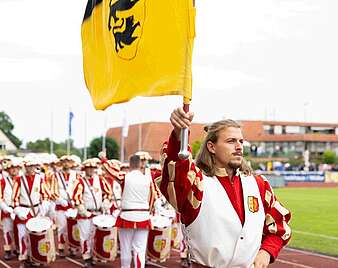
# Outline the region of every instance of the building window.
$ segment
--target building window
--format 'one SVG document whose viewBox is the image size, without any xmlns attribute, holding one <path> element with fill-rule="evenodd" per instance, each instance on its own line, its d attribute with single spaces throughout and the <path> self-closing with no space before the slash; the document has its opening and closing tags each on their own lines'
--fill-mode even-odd
<svg viewBox="0 0 338 268">
<path fill-rule="evenodd" d="M 267 125 L 263 125 L 263 127 L 265 134 L 274 134 L 274 131 L 273 126 Z"/>
<path fill-rule="evenodd" d="M 282 134 L 283 130 L 282 126 L 274 126 L 274 134 L 278 135 Z"/>
<path fill-rule="evenodd" d="M 6 144 L 4 144 L 0 143 L 0 150 L 6 150 Z"/>
<path fill-rule="evenodd" d="M 335 134 L 336 132 L 336 128 L 328 127 L 311 127 L 311 133 L 326 134 Z"/>
<path fill-rule="evenodd" d="M 288 134 L 304 134 L 305 130 L 305 128 L 300 126 L 286 126 L 285 129 L 285 133 Z"/>
</svg>

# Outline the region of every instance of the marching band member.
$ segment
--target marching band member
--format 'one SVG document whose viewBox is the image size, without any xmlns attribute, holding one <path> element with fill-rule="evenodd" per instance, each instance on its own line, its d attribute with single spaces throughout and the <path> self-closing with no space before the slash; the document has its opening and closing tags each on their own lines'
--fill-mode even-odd
<svg viewBox="0 0 338 268">
<path fill-rule="evenodd" d="M 41 166 L 36 160 L 28 160 L 25 164 L 26 175 L 18 176 L 14 182 L 12 198 L 12 204 L 14 208 L 14 212 L 16 215 L 15 222 L 17 223 L 19 243 L 19 254 L 20 268 L 25 267 L 24 261 L 28 260 L 29 245 L 27 233 L 25 224 L 30 218 L 35 217 L 39 214 L 44 215 L 47 213 L 50 205 L 49 201 L 50 195 L 42 177 L 36 170 Z"/>
<path fill-rule="evenodd" d="M 111 168 L 109 173 L 104 169 L 105 168 L 101 169 L 102 173 L 103 178 L 104 177 L 111 187 L 112 191 L 112 205 L 110 210 L 110 214 L 117 218 L 120 213 L 122 189 L 120 183 L 121 166 L 121 162 L 119 160 L 113 159 L 112 160 L 108 160 Z"/>
<path fill-rule="evenodd" d="M 144 175 L 149 176 L 153 178 L 151 170 L 148 166 L 149 160 L 152 160 L 152 158 L 148 152 L 144 151 L 139 151 L 134 154 L 137 155 L 140 157 L 140 167 L 141 171 Z"/>
<path fill-rule="evenodd" d="M 73 196 L 72 198 L 78 210 L 78 224 L 80 231 L 80 240 L 82 253 L 82 257 L 85 262 L 85 267 L 91 267 L 92 261 L 93 240 L 94 228 L 92 218 L 97 215 L 103 210 L 105 212 L 109 210 L 111 205 L 112 192 L 110 186 L 102 176 L 98 176 L 96 172 L 97 166 L 100 160 L 96 158 L 92 159 L 89 159 L 83 162 L 83 167 L 85 174 L 75 183 L 74 188 Z"/>
<path fill-rule="evenodd" d="M 151 178 L 143 174 L 141 170 L 141 163 L 139 155 L 134 155 L 130 157 L 129 165 L 130 171 L 124 176 L 120 175 L 122 191 L 121 209 L 121 213 L 117 219 L 116 225 L 119 229 L 119 237 L 121 253 L 121 267 L 124 268 L 130 267 L 132 257 L 131 250 L 134 254 L 134 262 L 136 267 L 144 267 L 147 243 L 148 233 L 151 226 L 150 217 L 150 211 L 154 202 L 154 198 L 156 195 L 155 186 Z M 105 158 L 105 154 L 101 152 L 99 155 L 107 172 L 111 173 L 114 169 L 109 161 Z"/>
<path fill-rule="evenodd" d="M 65 251 L 66 243 L 68 239 L 67 230 L 67 220 L 66 213 L 67 209 L 72 208 L 72 200 L 71 196 L 75 182 L 79 179 L 79 175 L 75 169 L 79 166 L 80 162 L 79 157 L 65 155 L 60 158 L 59 162 L 55 162 L 55 169 L 52 175 L 51 182 L 51 186 L 52 198 L 55 202 L 57 232 L 58 250 L 59 254 L 61 257 L 65 256 Z M 69 245 L 69 251 L 70 255 L 75 255 L 76 249 Z"/>
<path fill-rule="evenodd" d="M 193 267 L 253 267 L 266 267 L 277 258 L 278 253 L 289 241 L 291 234 L 291 230 L 288 224 L 291 217 L 290 212 L 279 203 L 267 179 L 260 175 L 253 176 L 243 157 L 243 137 L 240 125 L 232 120 L 224 120 L 216 122 L 205 128 L 207 134 L 194 163 L 191 154 L 188 159 L 182 160 L 177 157 L 180 146 L 180 128 L 189 128 L 193 117 L 191 112 L 186 113 L 181 107 L 173 111 L 170 119 L 174 129 L 163 152 L 164 164 L 160 189 L 173 206 L 181 213 L 182 221 L 184 223 L 190 252 L 193 262 Z M 207 231 L 212 228 L 213 232 Z"/>
<path fill-rule="evenodd" d="M 4 237 L 4 249 L 5 253 L 4 258 L 6 260 L 10 260 L 12 256 L 12 252 L 15 248 L 14 238 L 13 231 L 13 220 L 11 216 L 13 212 L 12 204 L 11 200 L 13 189 L 13 181 L 19 174 L 21 167 L 21 161 L 17 158 L 13 158 L 2 161 L 2 164 L 4 171 L 1 176 L 0 183 L 0 201 L 1 215 L 2 229 Z"/>
</svg>

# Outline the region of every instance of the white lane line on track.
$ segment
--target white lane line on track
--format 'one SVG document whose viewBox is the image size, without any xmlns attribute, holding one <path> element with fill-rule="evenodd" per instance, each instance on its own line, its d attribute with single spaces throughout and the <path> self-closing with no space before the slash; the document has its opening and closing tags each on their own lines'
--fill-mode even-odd
<svg viewBox="0 0 338 268">
<path fill-rule="evenodd" d="M 318 237 L 324 238 L 327 239 L 338 240 L 338 237 L 325 235 L 321 234 L 314 233 L 310 232 L 306 232 L 297 230 L 292 230 L 292 232 L 302 234 Z"/>
<path fill-rule="evenodd" d="M 83 265 L 82 263 L 75 260 L 69 257 L 65 257 L 65 259 L 67 259 L 69 261 L 82 267 L 84 267 L 84 263 Z"/>
<path fill-rule="evenodd" d="M 286 264 L 295 266 L 305 268 L 314 268 L 313 266 L 309 266 L 293 262 L 288 261 L 281 259 L 276 259 L 276 262 L 278 262 Z"/>
<path fill-rule="evenodd" d="M 150 265 L 161 268 L 168 268 L 165 266 L 163 266 L 153 262 L 149 261 L 148 260 L 147 265 Z"/>
<path fill-rule="evenodd" d="M 13 268 L 11 266 L 4 262 L 5 261 L 0 260 L 0 264 L 7 268 Z"/>
<path fill-rule="evenodd" d="M 65 259 L 69 261 L 82 267 L 84 267 L 84 264 L 69 257 L 65 257 Z M 59 253 L 56 253 L 57 256 L 59 256 Z"/>
<path fill-rule="evenodd" d="M 291 251 L 304 254 L 307 255 L 309 255 L 319 257 L 330 259 L 336 261 L 338 261 L 338 258 L 331 256 L 323 255 L 318 253 L 310 252 L 298 249 L 288 248 L 284 249 L 287 251 Z"/>
</svg>

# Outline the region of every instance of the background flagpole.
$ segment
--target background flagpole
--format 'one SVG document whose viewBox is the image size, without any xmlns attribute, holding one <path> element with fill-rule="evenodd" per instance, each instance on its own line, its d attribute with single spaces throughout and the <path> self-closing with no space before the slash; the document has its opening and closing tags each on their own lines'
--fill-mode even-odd
<svg viewBox="0 0 338 268">
<path fill-rule="evenodd" d="M 50 145 L 50 154 L 53 154 L 54 149 L 53 138 L 53 109 L 51 112 L 51 120 L 50 118 L 51 126 L 51 130 Z"/>
<path fill-rule="evenodd" d="M 87 114 L 85 111 L 84 124 L 84 143 L 83 160 L 86 160 L 87 158 L 87 115 L 85 114 Z"/>
<path fill-rule="evenodd" d="M 68 131 L 67 148 L 67 155 L 70 155 L 71 147 L 71 143 L 72 127 L 72 120 L 74 115 L 71 110 L 72 109 L 69 109 L 68 122 Z"/>
<path fill-rule="evenodd" d="M 138 126 L 138 151 L 142 151 L 142 128 L 141 119 Z"/>
<path fill-rule="evenodd" d="M 128 123 L 127 114 L 126 110 L 124 110 L 122 122 L 121 131 L 121 140 L 120 161 L 123 162 L 125 158 L 124 151 L 125 138 L 129 137 L 128 136 L 129 125 Z"/>
</svg>

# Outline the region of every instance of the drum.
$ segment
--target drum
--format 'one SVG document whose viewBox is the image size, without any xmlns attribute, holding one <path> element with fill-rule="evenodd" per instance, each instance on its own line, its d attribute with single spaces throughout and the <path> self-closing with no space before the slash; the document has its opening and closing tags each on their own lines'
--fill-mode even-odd
<svg viewBox="0 0 338 268">
<path fill-rule="evenodd" d="M 67 216 L 67 228 L 68 242 L 71 247 L 76 249 L 81 247 L 80 244 L 80 232 L 79 228 L 77 224 L 77 220 L 73 218 L 68 218 Z"/>
<path fill-rule="evenodd" d="M 180 249 L 180 244 L 183 237 L 182 231 L 181 228 L 181 223 L 176 219 L 175 219 L 172 224 L 171 229 L 171 247 L 178 250 Z"/>
<path fill-rule="evenodd" d="M 171 221 L 169 218 L 157 215 L 151 217 L 152 228 L 149 232 L 147 248 L 147 253 L 148 257 L 159 262 L 163 262 L 170 257 L 171 239 Z"/>
<path fill-rule="evenodd" d="M 117 252 L 117 231 L 115 226 L 116 218 L 111 215 L 99 215 L 92 218 L 95 229 L 94 234 L 93 252 L 95 257 L 101 260 L 108 261 L 112 261 L 116 258 Z"/>
<path fill-rule="evenodd" d="M 28 220 L 26 224 L 26 229 L 28 230 L 30 246 L 31 250 L 31 260 L 38 263 L 43 264 L 48 264 L 55 261 L 56 255 L 54 236 L 52 228 L 53 222 L 47 217 L 36 217 Z"/>
</svg>

